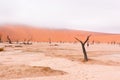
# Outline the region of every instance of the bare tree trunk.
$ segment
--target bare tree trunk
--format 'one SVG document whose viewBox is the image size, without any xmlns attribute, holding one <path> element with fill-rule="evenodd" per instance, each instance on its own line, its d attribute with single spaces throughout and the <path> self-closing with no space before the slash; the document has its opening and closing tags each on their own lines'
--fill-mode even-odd
<svg viewBox="0 0 120 80">
<path fill-rule="evenodd" d="M 16 44 L 20 43 L 19 42 L 19 40 L 16 40 Z"/>
<path fill-rule="evenodd" d="M 7 37 L 9 44 L 12 44 L 12 42 L 9 36 L 7 36 Z"/>
<path fill-rule="evenodd" d="M 32 45 L 32 41 L 31 44 L 29 39 L 27 42 L 28 45 Z"/>
<path fill-rule="evenodd" d="M 2 36 L 0 34 L 0 43 L 2 43 Z"/>
<path fill-rule="evenodd" d="M 29 44 L 30 40 L 28 40 L 26 44 L 28 44 L 29 46 L 30 42 Z"/>
<path fill-rule="evenodd" d="M 26 44 L 26 39 L 24 39 L 23 44 L 27 45 Z"/>
<path fill-rule="evenodd" d="M 49 44 L 51 44 L 51 38 L 49 38 Z"/>
<path fill-rule="evenodd" d="M 88 61 L 87 53 L 85 47 L 84 43 L 83 45 L 82 43 L 82 48 L 84 55 L 84 60 L 87 61 Z"/>
<path fill-rule="evenodd" d="M 85 46 L 86 43 L 88 42 L 90 35 L 86 37 L 88 38 L 83 42 L 77 38 L 74 38 L 77 40 L 81 43 L 84 56 L 84 60 L 87 61 L 88 61 L 88 58 Z"/>
<path fill-rule="evenodd" d="M 31 42 L 30 44 L 30 41 L 32 41 L 32 36 L 27 40 L 27 44 L 30 45 L 33 43 Z"/>
</svg>

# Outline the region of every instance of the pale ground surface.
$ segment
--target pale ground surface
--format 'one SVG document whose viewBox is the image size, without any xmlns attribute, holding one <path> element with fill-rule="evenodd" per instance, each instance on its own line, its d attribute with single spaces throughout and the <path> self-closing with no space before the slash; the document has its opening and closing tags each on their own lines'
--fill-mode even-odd
<svg viewBox="0 0 120 80">
<path fill-rule="evenodd" d="M 5 76 L 5 79 L 2 79 L 0 75 L 1 80 L 120 80 L 120 45 L 103 44 L 99 44 L 89 45 L 91 46 L 87 47 L 88 55 L 90 60 L 87 62 L 83 62 L 83 56 L 81 48 L 81 45 L 76 43 L 77 44 L 69 43 L 52 43 L 51 45 L 47 43 L 35 43 L 32 45 L 20 45 L 24 47 L 14 47 L 18 44 L 12 44 L 12 47 L 5 47 L 5 51 L 0 52 L 0 65 L 2 69 L 0 72 L 0 74 L 3 74 L 3 71 L 5 71 L 4 66 L 7 65 L 10 69 L 11 65 L 13 66 L 15 66 L 11 68 L 21 67 L 24 74 L 24 76 L 19 78 L 14 78 L 14 76 L 11 77 L 13 78 L 9 78 Z M 33 66 L 33 68 L 30 68 L 32 71 L 34 67 L 40 66 L 46 67 L 50 67 L 50 69 L 63 72 L 63 73 L 53 73 L 54 71 L 51 72 L 47 74 L 39 75 L 35 75 L 33 71 L 32 76 L 30 74 L 26 75 L 23 68 L 27 66 L 24 66 L 24 65 L 31 66 Z M 0 47 L 3 47 L 9 44 L 0 44 Z M 23 65 L 23 66 L 17 66 L 19 65 Z M 42 73 L 43 72 L 39 73 L 42 74 Z M 17 75 L 18 74 L 14 75 L 17 76 Z M 58 45 L 53 45 L 56 44 Z"/>
</svg>

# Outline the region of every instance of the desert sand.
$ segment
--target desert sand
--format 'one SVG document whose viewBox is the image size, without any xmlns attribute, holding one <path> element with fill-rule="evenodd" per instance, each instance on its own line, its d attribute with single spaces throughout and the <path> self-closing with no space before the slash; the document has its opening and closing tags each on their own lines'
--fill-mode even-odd
<svg viewBox="0 0 120 80">
<path fill-rule="evenodd" d="M 87 51 L 89 59 L 89 61 L 88 62 L 84 62 L 83 59 L 83 55 L 80 43 L 52 43 L 50 44 L 46 42 L 46 43 L 40 42 L 42 43 L 35 43 L 35 41 L 32 45 L 16 44 L 0 43 L 0 47 L 4 47 L 4 51 L 1 51 L 0 54 L 0 80 L 120 80 L 120 45 L 116 44 L 106 44 L 100 43 L 102 44 L 96 44 L 92 45 L 92 44 L 88 47 L 86 46 Z"/>
</svg>

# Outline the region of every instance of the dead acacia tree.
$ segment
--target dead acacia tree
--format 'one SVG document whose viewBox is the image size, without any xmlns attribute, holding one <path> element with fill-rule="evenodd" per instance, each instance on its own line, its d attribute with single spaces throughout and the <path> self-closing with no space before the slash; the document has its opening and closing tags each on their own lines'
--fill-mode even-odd
<svg viewBox="0 0 120 80">
<path fill-rule="evenodd" d="M 16 44 L 20 43 L 19 42 L 19 40 L 16 40 Z"/>
<path fill-rule="evenodd" d="M 7 39 L 10 45 L 11 43 L 12 45 L 12 42 L 9 36 L 7 34 Z"/>
<path fill-rule="evenodd" d="M 2 43 L 2 36 L 0 34 L 0 43 Z"/>
<path fill-rule="evenodd" d="M 32 42 L 29 41 L 32 41 L 32 36 L 29 36 L 31 37 L 27 40 L 26 44 L 28 45 L 32 45 Z"/>
<path fill-rule="evenodd" d="M 26 39 L 24 39 L 23 42 L 23 44 L 27 45 L 26 44 Z"/>
<path fill-rule="evenodd" d="M 88 58 L 86 50 L 85 45 L 88 41 L 91 35 L 87 36 L 86 40 L 84 42 L 79 39 L 75 37 L 75 39 L 81 43 L 84 56 L 84 61 L 88 61 Z"/>
<path fill-rule="evenodd" d="M 51 42 L 51 38 L 49 38 L 49 44 L 53 43 Z"/>
<path fill-rule="evenodd" d="M 30 40 L 26 40 L 28 41 L 25 43 L 29 45 L 30 44 Z"/>
<path fill-rule="evenodd" d="M 32 41 L 30 44 L 31 39 L 27 40 L 27 43 L 25 44 L 32 45 Z"/>
</svg>

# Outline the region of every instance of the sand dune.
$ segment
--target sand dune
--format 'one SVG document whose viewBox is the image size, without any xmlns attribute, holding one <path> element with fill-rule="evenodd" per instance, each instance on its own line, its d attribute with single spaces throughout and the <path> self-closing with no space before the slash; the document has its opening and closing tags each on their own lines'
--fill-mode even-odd
<svg viewBox="0 0 120 80">
<path fill-rule="evenodd" d="M 77 37 L 81 39 L 82 40 L 83 40 L 87 37 L 86 36 L 91 34 L 92 35 L 90 39 L 90 41 L 101 42 L 120 42 L 120 34 L 112 34 L 102 33 L 92 32 L 79 30 L 75 30 L 59 29 L 51 29 L 37 28 L 21 25 L 3 25 L 1 26 L 0 27 L 0 35 L 2 35 L 2 40 L 6 41 L 7 39 L 6 40 L 6 35 L 9 35 L 13 42 L 14 41 L 18 41 L 16 40 L 20 41 L 29 40 L 29 39 L 33 41 L 35 41 L 48 42 L 50 38 L 52 40 L 50 41 L 57 42 L 61 42 L 59 41 L 68 42 L 73 42 L 77 41 L 73 38 L 76 37 Z"/>
<path fill-rule="evenodd" d="M 120 34 L 113 34 L 101 33 L 93 32 L 78 30 L 57 29 L 50 29 L 36 28 L 28 26 L 20 25 L 3 25 L 5 26 L 0 26 L 0 36 L 2 36 L 2 41 L 7 41 L 6 37 L 8 34 L 12 41 L 18 41 L 16 40 L 22 41 L 26 40 L 37 41 L 42 42 L 40 43 L 33 42 L 33 45 L 16 44 L 0 43 L 0 80 L 120 80 L 120 39 Z M 113 44 L 115 45 L 103 43 L 97 44 L 92 44 L 91 43 L 89 47 L 86 46 L 87 51 L 89 60 L 88 62 L 84 62 L 83 59 L 83 54 L 80 43 L 55 43 L 58 42 L 73 42 L 77 41 L 73 37 L 77 37 L 81 39 L 81 40 L 85 40 L 86 36 L 91 34 L 90 41 L 92 42 L 93 40 L 98 43 L 99 42 L 115 42 L 119 43 L 119 44 Z M 52 43 L 50 44 L 47 42 L 51 39 Z"/>
</svg>

